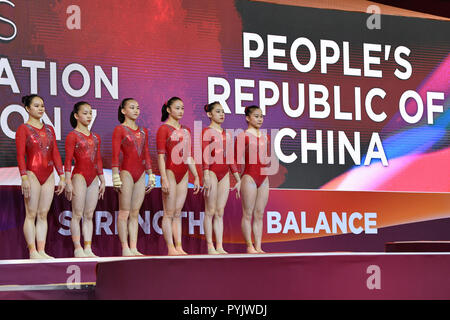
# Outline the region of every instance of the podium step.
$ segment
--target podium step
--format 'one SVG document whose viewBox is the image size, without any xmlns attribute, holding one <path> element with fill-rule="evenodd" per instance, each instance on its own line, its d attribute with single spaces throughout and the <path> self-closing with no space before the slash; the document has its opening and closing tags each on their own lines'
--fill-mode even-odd
<svg viewBox="0 0 450 320">
<path fill-rule="evenodd" d="M 387 242 L 385 245 L 385 251 L 388 252 L 450 252 L 450 241 L 396 241 L 394 242 Z"/>
</svg>

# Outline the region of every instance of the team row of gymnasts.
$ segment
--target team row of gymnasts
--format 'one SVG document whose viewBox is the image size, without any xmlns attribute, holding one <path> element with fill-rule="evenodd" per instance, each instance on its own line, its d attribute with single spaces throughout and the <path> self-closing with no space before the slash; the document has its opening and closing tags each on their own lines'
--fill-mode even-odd
<svg viewBox="0 0 450 320">
<path fill-rule="evenodd" d="M 98 199 L 102 199 L 105 191 L 105 182 L 100 151 L 101 137 L 87 129 L 92 119 L 92 110 L 90 104 L 82 101 L 75 104 L 69 120 L 74 130 L 67 135 L 65 142 L 65 157 L 64 169 L 58 149 L 53 128 L 40 122 L 45 110 L 43 99 L 36 94 L 22 97 L 24 106 L 29 115 L 29 120 L 18 128 L 16 134 L 17 160 L 22 181 L 21 187 L 26 209 L 26 214 L 23 229 L 29 252 L 30 259 L 53 258 L 45 252 L 47 229 L 47 214 L 50 208 L 54 192 L 59 195 L 64 191 L 67 198 L 72 204 L 72 218 L 70 226 L 75 257 L 96 257 L 92 250 L 93 216 Z M 231 138 L 222 127 L 225 117 L 224 109 L 217 101 L 204 106 L 211 125 L 203 129 L 203 135 L 214 129 L 213 136 L 224 139 L 211 153 L 217 161 L 206 161 L 202 163 L 205 206 L 204 228 L 209 254 L 227 254 L 222 245 L 223 231 L 223 216 L 230 189 L 230 169 L 236 180 L 235 188 L 237 197 L 241 196 L 243 212 L 241 226 L 248 253 L 264 253 L 261 247 L 263 224 L 263 213 L 268 200 L 269 188 L 268 177 L 260 172 L 263 165 L 259 160 L 255 163 L 249 162 L 249 134 L 256 138 L 257 147 L 264 147 L 262 143 L 268 138 L 259 131 L 264 119 L 261 110 L 257 105 L 245 108 L 245 115 L 248 126 L 243 157 L 245 164 L 241 175 L 234 162 L 230 164 L 225 159 L 226 140 Z M 121 124 L 114 129 L 112 140 L 112 181 L 119 198 L 118 231 L 123 256 L 143 255 L 137 250 L 138 224 L 138 215 L 145 196 L 155 185 L 155 176 L 152 171 L 148 145 L 148 130 L 135 124 L 140 112 L 139 104 L 133 97 L 122 100 L 118 110 L 118 119 Z M 162 229 L 169 255 L 182 255 L 187 254 L 182 247 L 181 211 L 187 196 L 189 169 L 194 177 L 194 195 L 200 191 L 199 178 L 192 155 L 180 162 L 172 160 L 173 150 L 184 139 L 190 139 L 190 129 L 180 123 L 184 113 L 183 99 L 172 97 L 162 107 L 161 125 L 156 134 L 159 172 L 161 176 L 161 183 L 163 207 Z M 55 191 L 54 166 L 60 178 Z M 145 186 L 145 172 L 150 176 Z M 202 148 L 208 147 L 208 142 L 203 141 Z M 81 243 L 81 232 L 84 240 L 84 249 Z M 215 233 L 216 247 L 212 241 Z M 72 172 L 72 159 L 75 164 Z M 252 231 L 254 236 L 254 245 L 252 239 Z"/>
</svg>

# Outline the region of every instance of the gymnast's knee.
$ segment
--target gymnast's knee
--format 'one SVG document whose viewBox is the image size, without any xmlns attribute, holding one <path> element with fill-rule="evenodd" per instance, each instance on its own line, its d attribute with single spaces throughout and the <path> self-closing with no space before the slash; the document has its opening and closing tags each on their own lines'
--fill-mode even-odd
<svg viewBox="0 0 450 320">
<path fill-rule="evenodd" d="M 217 208 L 215 211 L 215 217 L 218 218 L 223 218 L 224 212 L 224 208 Z"/>
<path fill-rule="evenodd" d="M 252 220 L 252 214 L 253 213 L 244 211 L 242 217 L 243 220 L 250 221 Z"/>
<path fill-rule="evenodd" d="M 37 211 L 33 210 L 27 210 L 26 213 L 26 219 L 28 219 L 32 220 L 36 219 L 37 213 Z"/>
<path fill-rule="evenodd" d="M 47 219 L 48 210 L 38 210 L 37 213 L 37 218 L 43 220 Z"/>
<path fill-rule="evenodd" d="M 72 211 L 72 219 L 75 220 L 80 221 L 82 217 L 82 212 L 80 211 Z"/>
<path fill-rule="evenodd" d="M 264 211 L 264 210 L 255 209 L 254 212 L 254 219 L 258 220 L 262 220 L 263 219 Z"/>
<path fill-rule="evenodd" d="M 177 218 L 181 218 L 181 210 L 183 209 L 176 209 L 174 213 L 174 216 L 172 217 Z"/>
<path fill-rule="evenodd" d="M 119 210 L 118 217 L 119 220 L 122 221 L 126 221 L 128 218 L 130 214 L 130 211 L 124 210 Z"/>
<path fill-rule="evenodd" d="M 83 218 L 84 219 L 88 221 L 94 220 L 93 219 L 94 211 L 86 211 L 85 213 L 84 211 Z"/>
<path fill-rule="evenodd" d="M 207 211 L 205 208 L 205 215 L 209 217 L 211 217 L 215 216 L 216 212 L 216 208 L 214 207 L 208 207 Z"/>
<path fill-rule="evenodd" d="M 131 210 L 130 213 L 130 218 L 135 219 L 137 219 L 139 215 L 139 210 Z"/>
<path fill-rule="evenodd" d="M 175 210 L 164 210 L 164 216 L 162 217 L 169 218 L 174 218 L 175 214 Z"/>
</svg>

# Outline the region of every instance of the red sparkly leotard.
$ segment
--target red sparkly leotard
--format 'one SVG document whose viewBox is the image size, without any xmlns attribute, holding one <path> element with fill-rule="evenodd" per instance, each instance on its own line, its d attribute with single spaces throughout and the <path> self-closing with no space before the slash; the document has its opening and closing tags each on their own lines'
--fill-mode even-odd
<svg viewBox="0 0 450 320">
<path fill-rule="evenodd" d="M 145 128 L 139 127 L 135 130 L 123 125 L 119 125 L 114 129 L 112 141 L 112 168 L 117 167 L 130 173 L 135 183 L 139 180 L 145 170 L 150 170 L 152 169 L 148 143 L 148 130 Z M 122 152 L 122 159 L 119 158 Z"/>
<path fill-rule="evenodd" d="M 65 171 L 70 173 L 72 168 L 72 159 L 75 158 L 75 164 L 72 176 L 75 174 L 80 174 L 84 177 L 87 186 L 90 186 L 95 177 L 103 174 L 102 165 L 102 161 L 100 151 L 100 145 L 101 141 L 99 136 L 93 132 L 88 136 L 78 131 L 74 130 L 67 135 L 65 143 L 65 151 L 66 155 L 65 162 Z"/>
<path fill-rule="evenodd" d="M 42 186 L 45 183 L 49 177 L 53 172 L 53 167 L 55 167 L 59 175 L 64 174 L 62 162 L 57 146 L 54 131 L 52 127 L 44 124 L 41 129 L 36 128 L 28 124 L 21 124 L 17 130 L 16 136 L 17 159 L 19 170 L 21 175 L 26 175 L 28 170 L 33 172 Z"/>
<path fill-rule="evenodd" d="M 187 156 L 183 153 L 183 149 L 190 150 L 192 156 L 192 150 L 190 129 L 183 125 L 178 129 L 165 123 L 157 130 L 157 150 L 158 154 L 166 154 L 166 169 L 171 170 L 174 174 L 177 185 L 183 178 L 188 170 L 188 165 L 186 164 Z M 177 148 L 174 152 L 178 151 L 178 153 L 174 153 L 172 152 L 175 147 Z M 177 159 L 173 159 L 173 157 L 177 157 Z"/>
<path fill-rule="evenodd" d="M 233 155 L 227 156 L 227 143 L 232 142 L 232 138 L 231 135 L 227 134 L 224 128 L 221 133 L 213 128 L 207 127 L 202 130 L 202 170 L 209 170 L 215 173 L 218 181 L 221 181 L 223 177 L 227 174 L 230 168 L 232 173 L 239 172 L 234 161 Z M 221 138 L 221 142 L 217 140 Z"/>
<path fill-rule="evenodd" d="M 245 167 L 242 176 L 247 175 L 251 176 L 256 184 L 257 188 L 261 186 L 267 176 L 266 174 L 263 174 L 263 168 L 268 167 L 269 163 L 262 163 L 261 156 L 268 157 L 268 148 L 270 145 L 270 140 L 268 136 L 264 135 L 258 137 L 248 132 L 242 132 L 238 137 L 235 146 L 237 149 L 236 154 L 238 158 L 238 164 L 240 160 L 244 154 L 244 165 Z M 244 138 L 245 141 L 243 149 L 238 141 Z M 265 149 L 266 152 L 262 151 Z"/>
</svg>

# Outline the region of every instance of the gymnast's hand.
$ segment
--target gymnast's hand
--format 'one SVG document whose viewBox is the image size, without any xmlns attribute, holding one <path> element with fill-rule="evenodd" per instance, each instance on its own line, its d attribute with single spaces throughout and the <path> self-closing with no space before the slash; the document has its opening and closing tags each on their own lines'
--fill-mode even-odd
<svg viewBox="0 0 450 320">
<path fill-rule="evenodd" d="M 170 184 L 167 178 L 165 178 L 161 177 L 161 188 L 163 193 L 169 193 L 170 188 Z"/>
<path fill-rule="evenodd" d="M 235 185 L 231 190 L 231 191 L 235 190 L 237 191 L 236 194 L 236 199 L 239 199 L 240 198 L 240 194 L 241 180 L 238 180 Z"/>
<path fill-rule="evenodd" d="M 204 174 L 203 177 L 204 184 L 203 185 L 203 192 L 205 197 L 208 197 L 210 193 L 211 185 L 209 174 Z"/>
<path fill-rule="evenodd" d="M 68 181 L 66 184 L 65 191 L 65 195 L 68 201 L 71 201 L 73 196 L 73 186 L 71 182 L 72 181 Z"/>
<path fill-rule="evenodd" d="M 31 186 L 29 181 L 27 175 L 23 175 L 22 178 L 21 189 L 22 193 L 26 199 L 30 197 L 30 194 Z"/>
<path fill-rule="evenodd" d="M 198 176 L 199 175 L 195 176 L 194 183 L 194 193 L 193 193 L 194 195 L 198 193 L 200 191 L 200 187 L 199 178 Z"/>
<path fill-rule="evenodd" d="M 105 190 L 105 182 L 104 180 L 100 181 L 99 190 L 98 200 L 99 199 L 103 199 L 104 194 Z"/>
<path fill-rule="evenodd" d="M 60 179 L 60 180 L 55 192 L 58 196 L 64 191 L 66 183 L 65 184 L 65 180 L 63 176 Z"/>
</svg>

